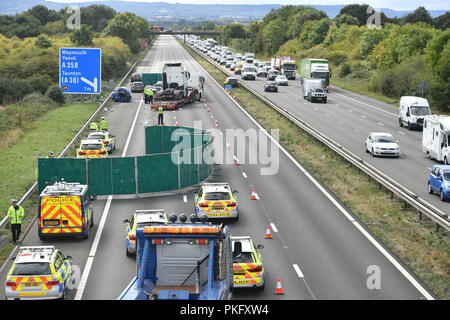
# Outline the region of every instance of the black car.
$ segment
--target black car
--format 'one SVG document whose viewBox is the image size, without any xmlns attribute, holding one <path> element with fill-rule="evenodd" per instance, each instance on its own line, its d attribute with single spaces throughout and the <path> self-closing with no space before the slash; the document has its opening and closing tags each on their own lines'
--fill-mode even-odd
<svg viewBox="0 0 450 320">
<path fill-rule="evenodd" d="M 278 92 L 278 87 L 275 81 L 266 81 L 264 87 L 264 91 L 267 92 Z"/>
<path fill-rule="evenodd" d="M 234 88 L 238 87 L 238 80 L 236 78 L 232 77 L 227 77 L 225 80 L 225 85 L 229 84 L 230 85 Z"/>
<path fill-rule="evenodd" d="M 327 95 L 325 91 L 321 88 L 311 88 L 307 91 L 307 95 L 306 99 L 311 102 L 317 101 L 321 101 L 325 103 L 327 103 Z"/>
</svg>

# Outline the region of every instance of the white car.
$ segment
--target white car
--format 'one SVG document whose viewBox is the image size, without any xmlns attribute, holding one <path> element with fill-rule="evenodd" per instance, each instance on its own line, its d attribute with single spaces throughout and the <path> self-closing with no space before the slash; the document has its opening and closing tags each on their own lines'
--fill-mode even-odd
<svg viewBox="0 0 450 320">
<path fill-rule="evenodd" d="M 398 141 L 394 139 L 394 138 L 391 134 L 387 133 L 375 132 L 369 133 L 369 135 L 365 143 L 366 152 L 370 152 L 374 156 L 387 156 L 400 157 L 400 149 L 398 145 Z"/>
<path fill-rule="evenodd" d="M 288 84 L 288 80 L 286 76 L 282 75 L 278 75 L 275 79 L 276 82 L 278 86 L 287 86 Z"/>
</svg>

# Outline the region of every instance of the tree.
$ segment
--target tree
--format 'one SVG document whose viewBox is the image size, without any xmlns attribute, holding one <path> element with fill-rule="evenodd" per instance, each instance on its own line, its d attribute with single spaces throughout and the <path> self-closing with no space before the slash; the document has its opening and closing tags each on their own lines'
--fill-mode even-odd
<svg viewBox="0 0 450 320">
<path fill-rule="evenodd" d="M 70 39 L 73 44 L 77 46 L 88 46 L 92 45 L 93 35 L 92 31 L 90 27 L 85 25 L 82 25 L 80 29 L 76 29 L 70 33 Z"/>
<path fill-rule="evenodd" d="M 363 32 L 360 43 L 360 53 L 361 57 L 366 58 L 371 52 L 375 46 L 386 38 L 389 34 L 390 30 L 389 29 L 391 28 L 383 27 L 385 28 L 377 29 L 367 29 Z"/>
<path fill-rule="evenodd" d="M 342 14 L 340 15 L 339 15 L 333 19 L 334 24 L 338 27 L 342 25 L 342 24 L 355 25 L 359 25 L 359 23 L 358 19 L 354 17 L 347 14 Z"/>
<path fill-rule="evenodd" d="M 31 15 L 25 14 L 19 14 L 14 17 L 14 22 L 10 26 L 9 31 L 5 34 L 10 37 L 16 36 L 22 39 L 28 37 L 34 37 L 38 36 L 41 32 L 41 24 L 39 20 Z"/>
<path fill-rule="evenodd" d="M 327 17 L 326 13 L 318 10 L 314 8 L 305 7 L 301 7 L 297 13 L 293 15 L 291 19 L 288 19 L 292 22 L 289 25 L 288 33 L 288 37 L 291 39 L 295 38 L 299 36 L 302 30 L 303 26 L 307 21 L 320 20 Z"/>
<path fill-rule="evenodd" d="M 365 4 L 362 5 L 358 4 L 351 4 L 344 7 L 340 10 L 339 15 L 347 14 L 354 17 L 358 20 L 358 25 L 361 26 L 366 25 L 368 22 L 369 17 L 373 15 L 375 11 L 369 10 L 370 13 L 368 13 L 369 6 Z M 380 15 L 381 24 L 384 25 L 385 23 L 389 23 L 393 21 L 387 17 L 382 11 Z"/>
<path fill-rule="evenodd" d="M 446 13 L 435 18 L 434 18 L 432 22 L 435 28 L 443 30 L 450 28 L 450 11 L 447 11 Z"/>
<path fill-rule="evenodd" d="M 91 6 L 81 8 L 81 15 L 82 23 L 87 25 L 91 27 L 94 32 L 100 32 L 104 30 L 108 24 L 109 21 L 114 18 L 117 13 L 114 9 L 104 5 L 89 5 Z"/>
<path fill-rule="evenodd" d="M 209 30 L 213 30 L 217 29 L 217 28 L 216 24 L 211 21 L 209 21 L 205 22 L 202 26 L 202 30 L 209 31 Z"/>
<path fill-rule="evenodd" d="M 138 41 L 138 32 L 139 22 L 135 14 L 128 12 L 117 14 L 114 18 L 110 20 L 104 32 L 107 35 L 116 36 L 122 39 L 130 48 L 131 52 L 135 53 L 139 52 L 140 48 Z"/>
<path fill-rule="evenodd" d="M 230 40 L 231 39 L 238 39 L 236 38 L 242 39 L 246 38 L 246 33 L 244 28 L 242 24 L 236 23 L 230 23 L 225 26 L 222 31 L 221 36 L 222 41 L 227 44 Z"/>
<path fill-rule="evenodd" d="M 35 40 L 35 45 L 40 48 L 44 49 L 48 48 L 52 46 L 52 42 L 51 41 L 46 35 L 42 34 Z"/>
<path fill-rule="evenodd" d="M 65 98 L 62 91 L 61 90 L 58 85 L 54 85 L 50 87 L 49 87 L 46 93 L 46 96 L 51 99 L 57 103 L 61 105 L 64 104 L 65 100 Z"/>
<path fill-rule="evenodd" d="M 432 24 L 432 19 L 428 11 L 423 7 L 419 7 L 413 12 L 407 15 L 402 19 L 402 23 L 404 24 L 411 23 L 423 22 L 428 24 Z"/>
<path fill-rule="evenodd" d="M 45 25 L 46 23 L 58 20 L 60 18 L 57 12 L 52 10 L 50 10 L 46 7 L 42 5 L 38 5 L 25 12 L 25 13 L 34 17 L 39 20 L 41 25 Z"/>
<path fill-rule="evenodd" d="M 309 21 L 305 23 L 302 31 L 300 36 L 300 40 L 307 42 L 311 45 L 315 45 L 321 43 L 325 38 L 331 25 L 331 20 L 326 18 L 325 19 Z"/>
<path fill-rule="evenodd" d="M 287 39 L 285 38 L 286 24 L 285 22 L 281 22 L 278 20 L 273 20 L 267 25 L 263 28 L 264 52 L 269 55 L 272 55 L 276 53 L 280 47 Z"/>
</svg>

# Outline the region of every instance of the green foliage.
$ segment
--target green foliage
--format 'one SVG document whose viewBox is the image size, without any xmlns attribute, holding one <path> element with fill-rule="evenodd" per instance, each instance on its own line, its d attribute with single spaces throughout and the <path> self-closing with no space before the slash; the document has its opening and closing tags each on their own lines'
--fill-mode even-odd
<svg viewBox="0 0 450 320">
<path fill-rule="evenodd" d="M 53 86 L 49 87 L 45 95 L 45 96 L 49 98 L 55 102 L 60 105 L 64 104 L 65 100 L 65 98 L 62 91 L 61 90 L 58 85 L 51 85 Z"/>
<path fill-rule="evenodd" d="M 228 24 L 222 29 L 221 38 L 224 43 L 227 44 L 232 40 L 230 39 L 244 39 L 246 36 L 246 34 L 244 26 L 238 23 L 231 23 L 229 24 Z"/>
<path fill-rule="evenodd" d="M 122 39 L 130 48 L 131 52 L 136 53 L 140 51 L 140 46 L 138 40 L 140 36 L 144 35 L 148 36 L 150 25 L 143 19 L 130 12 L 126 12 L 117 14 L 114 18 L 109 21 L 108 25 L 104 31 L 105 35 L 116 36 Z"/>
<path fill-rule="evenodd" d="M 93 34 L 90 27 L 85 25 L 82 25 L 80 29 L 76 29 L 71 32 L 70 35 L 70 39 L 72 43 L 76 46 L 80 47 L 84 46 L 88 46 L 92 45 L 93 35 Z"/>
<path fill-rule="evenodd" d="M 359 25 L 359 22 L 357 18 L 350 15 L 344 13 L 344 14 L 339 15 L 337 16 L 333 19 L 333 23 L 338 27 L 339 27 L 343 24 L 354 25 Z"/>
<path fill-rule="evenodd" d="M 366 58 L 371 52 L 375 46 L 386 38 L 389 34 L 390 30 L 389 26 L 385 26 L 385 27 L 378 29 L 366 29 L 362 34 L 360 45 L 360 53 L 361 57 Z"/>
<path fill-rule="evenodd" d="M 300 34 L 304 24 L 308 21 L 320 20 L 328 17 L 325 12 L 317 10 L 318 9 L 307 7 L 301 7 L 300 11 L 293 15 L 289 20 L 289 28 L 287 32 L 287 36 L 292 39 L 300 36 Z"/>
<path fill-rule="evenodd" d="M 346 6 L 341 9 L 338 16 L 343 15 L 345 14 L 353 17 L 357 19 L 359 27 L 360 26 L 365 25 L 370 15 L 370 14 L 366 13 L 369 6 L 365 4 L 364 5 L 356 4 L 351 4 Z"/>
<path fill-rule="evenodd" d="M 432 23 L 435 28 L 443 30 L 450 28 L 450 11 L 447 11 L 446 13 L 433 19 Z"/>
<path fill-rule="evenodd" d="M 340 69 L 339 73 L 339 77 L 342 78 L 343 78 L 349 75 L 351 72 L 352 71 L 350 65 L 346 63 L 347 64 L 343 64 Z"/>
<path fill-rule="evenodd" d="M 202 30 L 208 31 L 212 30 L 216 30 L 217 29 L 217 25 L 213 22 L 212 21 L 209 21 L 205 22 L 202 26 Z"/>
<path fill-rule="evenodd" d="M 308 21 L 304 24 L 303 29 L 300 35 L 300 40 L 307 42 L 310 46 L 319 44 L 324 40 L 326 36 L 331 25 L 331 20 L 326 18 L 319 20 Z"/>
<path fill-rule="evenodd" d="M 111 8 L 104 5 L 89 5 L 91 6 L 81 8 L 81 15 L 82 23 L 91 27 L 92 31 L 96 32 L 100 32 L 104 30 L 108 24 L 109 21 L 117 14 L 115 10 Z"/>
<path fill-rule="evenodd" d="M 40 36 L 36 38 L 35 45 L 38 47 L 43 49 L 48 48 L 52 46 L 52 42 L 50 40 L 46 35 L 42 34 Z"/>
<path fill-rule="evenodd" d="M 403 18 L 402 21 L 403 24 L 411 23 L 424 22 L 422 23 L 432 24 L 432 18 L 428 11 L 423 7 L 418 7 L 414 12 L 410 13 Z"/>
</svg>

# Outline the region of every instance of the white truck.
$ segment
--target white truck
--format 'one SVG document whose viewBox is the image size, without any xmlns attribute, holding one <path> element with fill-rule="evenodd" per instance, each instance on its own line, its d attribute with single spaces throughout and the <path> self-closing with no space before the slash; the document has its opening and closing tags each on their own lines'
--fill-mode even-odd
<svg viewBox="0 0 450 320">
<path fill-rule="evenodd" d="M 250 64 L 254 62 L 255 58 L 255 54 L 250 52 L 247 52 L 245 55 L 245 59 L 247 63 L 251 63 Z"/>
<path fill-rule="evenodd" d="M 402 96 L 400 100 L 399 111 L 399 123 L 400 127 L 407 126 L 408 130 L 410 130 L 414 127 L 419 129 L 423 127 L 423 122 L 425 116 L 431 115 L 431 112 L 428 100 L 420 97 L 410 96 Z"/>
<path fill-rule="evenodd" d="M 445 116 L 431 115 L 424 118 L 422 138 L 422 148 L 424 153 L 429 157 L 435 159 L 444 163 L 445 164 L 449 164 L 450 155 L 449 157 L 450 150 L 449 146 L 450 124 L 450 116 Z"/>
<path fill-rule="evenodd" d="M 255 66 L 251 65 L 244 65 L 244 66 L 241 72 L 241 78 L 244 80 L 256 80 L 256 75 L 257 71 Z"/>
<path fill-rule="evenodd" d="M 304 79 L 303 83 L 301 84 L 302 86 L 302 90 L 303 98 L 306 99 L 308 98 L 308 91 L 311 89 L 316 89 L 320 88 L 323 89 L 325 85 L 323 79 L 316 79 L 310 78 L 312 79 Z M 326 100 L 326 93 L 324 92 L 322 93 L 325 93 L 325 102 Z"/>
</svg>

